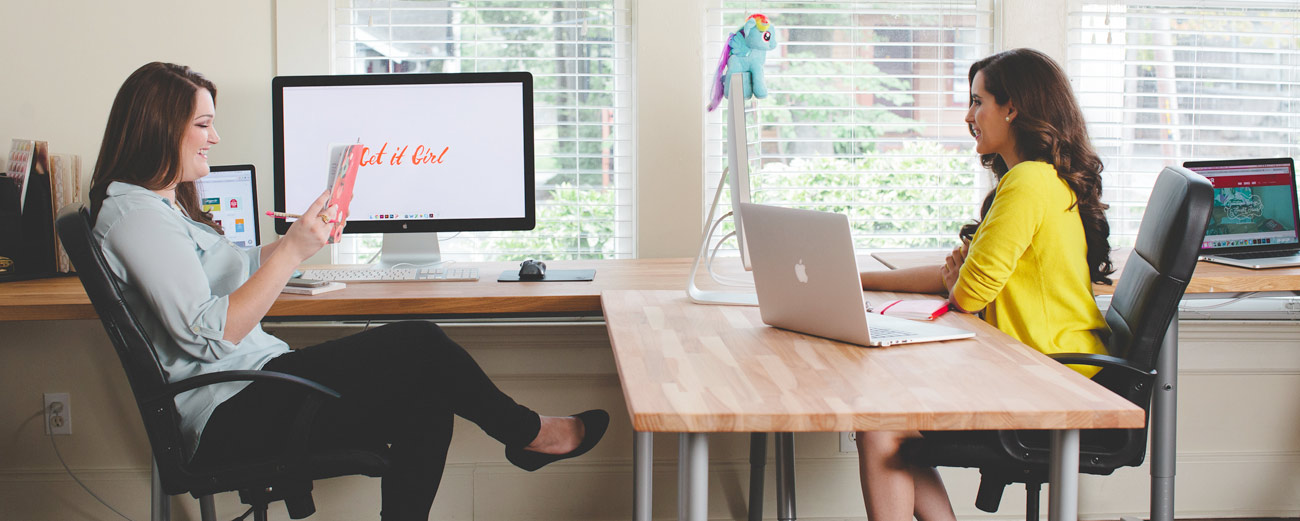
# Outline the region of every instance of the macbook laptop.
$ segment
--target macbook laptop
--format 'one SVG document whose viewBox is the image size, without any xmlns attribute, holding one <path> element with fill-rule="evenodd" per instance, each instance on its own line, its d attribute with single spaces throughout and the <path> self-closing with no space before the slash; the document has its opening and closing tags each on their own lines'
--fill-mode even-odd
<svg viewBox="0 0 1300 521">
<path fill-rule="evenodd" d="M 1202 260 L 1254 269 L 1300 266 L 1300 237 L 1297 233 L 1298 213 L 1296 180 L 1293 160 L 1289 158 L 1184 162 L 1183 166 L 1207 178 L 1214 187 L 1214 201 L 1209 224 L 1200 251 Z"/>
<path fill-rule="evenodd" d="M 210 166 L 210 174 L 195 181 L 202 209 L 211 212 L 215 221 L 223 228 L 225 237 L 238 246 L 245 248 L 256 246 L 260 241 L 257 223 L 256 187 L 255 170 L 253 165 L 231 165 L 229 166 Z"/>
<path fill-rule="evenodd" d="M 975 335 L 964 330 L 881 315 L 867 312 L 848 219 L 841 214 L 740 203 L 741 211 L 745 217 L 747 237 L 761 317 L 767 325 L 864 346 L 877 346 L 967 338 Z"/>
</svg>

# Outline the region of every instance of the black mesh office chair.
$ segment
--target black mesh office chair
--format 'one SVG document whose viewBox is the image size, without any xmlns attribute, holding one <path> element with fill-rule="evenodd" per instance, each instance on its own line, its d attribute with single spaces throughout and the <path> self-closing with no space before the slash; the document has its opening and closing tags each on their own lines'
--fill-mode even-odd
<svg viewBox="0 0 1300 521">
<path fill-rule="evenodd" d="M 1149 417 L 1156 362 L 1163 340 L 1194 270 L 1212 207 L 1213 187 L 1204 177 L 1180 167 L 1166 167 L 1159 175 L 1147 205 L 1134 249 L 1124 266 L 1105 318 L 1111 332 L 1108 342 L 1108 355 L 1064 353 L 1051 356 L 1059 362 L 1102 367 L 1092 379 L 1147 411 Z M 988 513 L 997 511 L 1005 485 L 1025 482 L 1028 494 L 1026 520 L 1038 519 L 1040 486 L 1047 481 L 1049 442 L 1045 431 L 978 431 L 968 432 L 927 433 L 927 438 L 908 442 L 903 449 L 908 460 L 923 465 L 979 468 L 982 476 L 975 506 Z M 1083 430 L 1080 434 L 1080 472 L 1107 476 L 1120 467 L 1141 465 L 1145 456 L 1148 429 Z"/>
<path fill-rule="evenodd" d="M 268 503 L 284 499 L 290 518 L 301 519 L 315 512 L 311 494 L 313 480 L 345 475 L 361 474 L 378 478 L 387 470 L 386 448 L 308 452 L 307 429 L 323 399 L 339 397 L 338 393 L 319 384 L 296 376 L 268 371 L 228 371 L 206 374 L 169 384 L 154 353 L 154 347 L 125 301 L 121 291 L 91 233 L 90 217 L 86 208 L 79 204 L 63 208 L 56 221 L 58 234 L 98 315 L 120 358 L 143 419 L 157 470 L 157 483 L 167 495 L 189 493 L 198 498 L 225 491 L 239 491 L 240 500 L 251 506 L 255 521 L 265 521 Z M 179 414 L 173 401 L 176 395 L 202 386 L 231 381 L 276 381 L 297 385 L 309 390 L 307 399 L 298 414 L 283 453 L 262 459 L 224 462 L 217 468 L 196 468 L 191 464 L 181 435 Z M 205 521 L 215 515 L 209 499 L 202 512 Z"/>
</svg>

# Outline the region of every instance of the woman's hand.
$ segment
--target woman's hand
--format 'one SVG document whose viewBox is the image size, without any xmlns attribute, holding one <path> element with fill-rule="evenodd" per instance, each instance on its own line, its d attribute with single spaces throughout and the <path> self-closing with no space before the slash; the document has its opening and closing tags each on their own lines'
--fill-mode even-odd
<svg viewBox="0 0 1300 521">
<path fill-rule="evenodd" d="M 313 255 L 327 244 L 334 227 L 342 224 L 333 222 L 337 211 L 337 206 L 323 207 L 330 194 L 326 191 L 319 196 L 303 213 L 301 218 L 295 221 L 281 240 L 284 243 L 277 248 L 284 250 L 296 264 L 300 263 Z"/>
<path fill-rule="evenodd" d="M 283 237 L 262 249 L 262 263 L 246 282 L 229 295 L 229 302 L 223 338 L 231 342 L 238 343 L 264 318 L 296 267 L 327 244 L 336 223 L 337 206 L 323 207 L 330 193 L 325 192 L 313 202 L 291 226 Z"/>
<path fill-rule="evenodd" d="M 969 251 L 970 240 L 963 237 L 963 244 L 952 251 L 948 256 L 944 265 L 940 267 L 941 279 L 948 295 L 948 300 L 951 308 L 962 313 L 972 313 L 962 308 L 953 298 L 953 290 L 959 278 L 961 268 Z"/>
<path fill-rule="evenodd" d="M 964 242 L 963 245 L 953 249 L 951 253 L 947 256 L 945 263 L 940 269 L 941 278 L 947 294 L 950 296 L 960 274 L 960 270 L 964 262 L 970 244 Z"/>
</svg>

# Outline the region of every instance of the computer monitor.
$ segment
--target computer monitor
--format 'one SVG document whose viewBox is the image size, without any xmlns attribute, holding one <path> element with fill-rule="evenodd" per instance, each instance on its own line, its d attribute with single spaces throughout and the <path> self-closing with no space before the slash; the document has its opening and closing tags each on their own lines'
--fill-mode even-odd
<svg viewBox="0 0 1300 521">
<path fill-rule="evenodd" d="M 255 168 L 251 165 L 210 166 L 210 173 L 195 182 L 202 209 L 212 213 L 214 220 L 223 228 L 225 237 L 237 246 L 248 248 L 261 244 L 257 223 L 256 182 Z"/>
<path fill-rule="evenodd" d="M 402 264 L 425 265 L 439 261 L 436 232 L 530 230 L 535 224 L 532 75 L 526 72 L 497 73 L 395 74 L 274 77 L 272 86 L 275 211 L 301 213 L 326 190 L 330 145 L 360 143 L 365 146 L 344 233 L 385 233 L 380 263 L 387 266 Z M 290 223 L 278 220 L 275 231 L 285 234 Z"/>
</svg>

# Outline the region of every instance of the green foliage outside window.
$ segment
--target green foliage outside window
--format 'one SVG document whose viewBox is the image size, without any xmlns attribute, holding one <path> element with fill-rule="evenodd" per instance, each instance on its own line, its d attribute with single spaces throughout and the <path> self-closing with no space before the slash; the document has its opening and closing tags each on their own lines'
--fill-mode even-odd
<svg viewBox="0 0 1300 521">
<path fill-rule="evenodd" d="M 857 246 L 863 248 L 932 248 L 953 246 L 958 243 L 956 231 L 973 217 L 972 210 L 986 194 L 977 187 L 977 178 L 982 174 L 972 152 L 948 150 L 942 144 L 917 140 L 892 151 L 864 155 L 855 159 L 824 158 L 796 159 L 788 163 L 768 163 L 751 176 L 754 202 L 841 213 L 849 216 Z"/>
<path fill-rule="evenodd" d="M 550 191 L 548 204 L 538 206 L 538 225 L 534 233 L 495 240 L 493 246 L 497 251 L 510 252 L 499 255 L 498 260 L 520 260 L 533 257 L 532 252 L 548 252 L 550 259 L 592 259 L 611 258 L 613 254 L 613 239 L 615 234 L 614 195 L 613 190 L 578 190 L 566 183 Z"/>
<path fill-rule="evenodd" d="M 947 15 L 869 13 L 845 15 L 861 6 L 821 5 L 829 14 L 776 3 L 767 8 L 775 12 L 790 6 L 791 10 L 774 17 L 784 47 L 777 56 L 769 55 L 767 82 L 771 96 L 754 104 L 749 141 L 758 145 L 751 153 L 751 183 L 754 202 L 848 214 L 857 246 L 864 249 L 949 247 L 959 243 L 956 230 L 972 219 L 985 194 L 978 180 L 985 174 L 964 131 L 958 130 L 965 105 L 957 91 L 964 92 L 965 65 L 943 48 L 960 36 L 952 28 L 967 23 Z"/>
<path fill-rule="evenodd" d="M 441 249 L 450 256 L 478 260 L 509 260 L 540 256 L 548 258 L 592 258 L 615 257 L 616 215 L 613 157 L 631 155 L 614 147 L 628 146 L 630 139 L 617 140 L 614 132 L 615 76 L 616 48 L 616 13 L 611 3 L 551 1 L 495 3 L 491 2 L 439 2 L 399 1 L 374 5 L 375 9 L 358 12 L 358 25 L 394 40 L 390 47 L 402 52 L 385 57 L 365 43 L 357 43 L 357 55 L 373 57 L 364 59 L 368 72 L 474 72 L 527 71 L 533 74 L 537 228 L 529 232 L 441 234 Z M 381 242 L 379 235 L 359 238 L 358 251 L 377 252 Z M 371 27 L 376 24 L 393 24 L 385 30 Z"/>
</svg>

